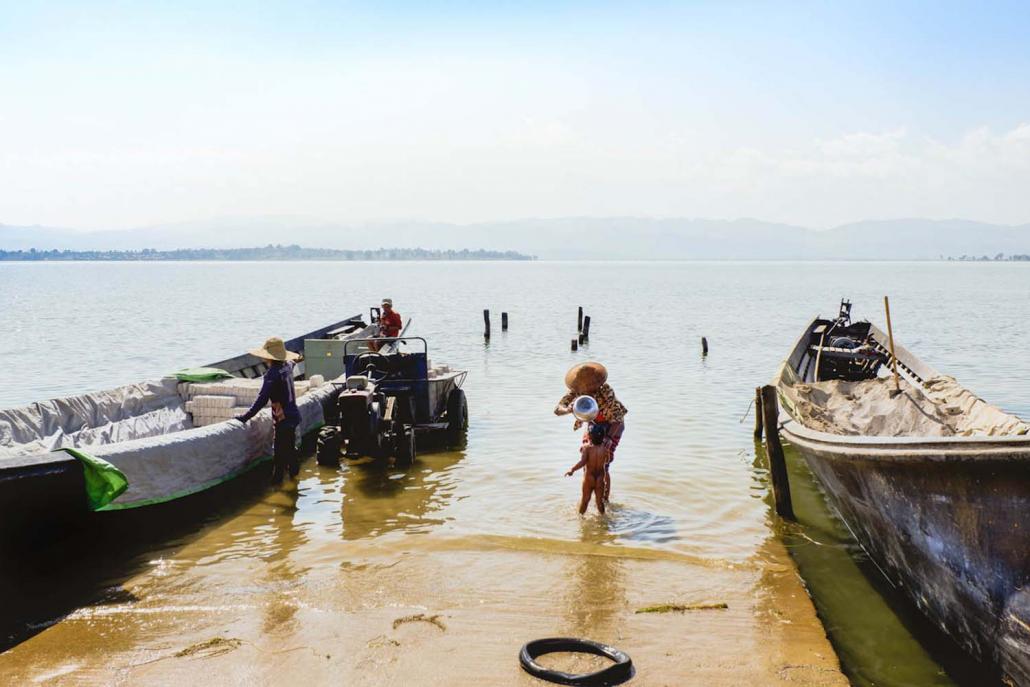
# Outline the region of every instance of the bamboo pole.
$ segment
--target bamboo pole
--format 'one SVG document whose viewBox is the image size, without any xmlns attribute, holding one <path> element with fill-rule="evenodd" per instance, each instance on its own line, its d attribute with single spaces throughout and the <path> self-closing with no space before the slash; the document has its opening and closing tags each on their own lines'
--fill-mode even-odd
<svg viewBox="0 0 1030 687">
<path fill-rule="evenodd" d="M 820 379 L 819 371 L 820 373 L 821 356 L 823 349 L 826 334 L 825 330 L 820 339 L 819 347 L 817 353 L 816 362 L 815 360 L 814 381 L 819 383 Z"/>
<path fill-rule="evenodd" d="M 884 301 L 890 349 L 892 367 L 895 384 L 895 390 L 891 392 L 891 396 L 896 396 L 901 393 L 900 386 L 900 379 L 897 367 L 897 361 L 894 342 L 889 304 L 889 299 L 885 294 Z"/>
</svg>

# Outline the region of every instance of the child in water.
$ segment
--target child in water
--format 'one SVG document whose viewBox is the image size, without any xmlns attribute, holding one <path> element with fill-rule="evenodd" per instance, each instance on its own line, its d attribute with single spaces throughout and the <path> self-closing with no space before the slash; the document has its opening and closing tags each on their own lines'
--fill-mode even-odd
<svg viewBox="0 0 1030 687">
<path fill-rule="evenodd" d="M 579 468 L 584 468 L 582 488 L 582 496 L 579 509 L 580 514 L 584 514 L 587 509 L 591 495 L 595 496 L 596 507 L 601 514 L 605 514 L 605 500 L 606 468 L 609 461 L 609 450 L 604 444 L 606 433 L 606 428 L 600 425 L 591 425 L 589 432 L 589 442 L 581 447 L 581 460 L 567 472 L 565 476 L 572 476 Z"/>
</svg>

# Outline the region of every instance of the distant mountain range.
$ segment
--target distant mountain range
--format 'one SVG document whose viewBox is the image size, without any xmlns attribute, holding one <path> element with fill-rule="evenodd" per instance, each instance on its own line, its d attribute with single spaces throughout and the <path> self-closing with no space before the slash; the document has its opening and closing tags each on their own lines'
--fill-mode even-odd
<svg viewBox="0 0 1030 687">
<path fill-rule="evenodd" d="M 551 259 L 777 259 L 933 260 L 950 257 L 1030 254 L 1030 224 L 1006 226 L 963 220 L 906 219 L 865 221 L 823 230 L 753 220 L 653 219 L 636 217 L 531 219 L 461 225 L 415 221 L 367 223 L 339 223 L 301 217 L 265 216 L 224 218 L 115 231 L 87 232 L 48 227 L 0 226 L 0 249 L 140 250 L 145 249 L 167 250 L 204 248 L 221 249 L 260 245 L 296 244 L 327 249 L 361 250 L 392 249 L 460 250 L 472 247 L 489 251 L 513 251 Z"/>
</svg>

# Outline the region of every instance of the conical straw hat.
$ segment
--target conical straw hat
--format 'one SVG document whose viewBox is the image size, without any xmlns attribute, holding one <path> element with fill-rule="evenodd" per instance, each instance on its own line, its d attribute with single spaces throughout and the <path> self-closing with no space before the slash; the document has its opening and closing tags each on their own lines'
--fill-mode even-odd
<svg viewBox="0 0 1030 687">
<path fill-rule="evenodd" d="M 598 362 L 590 361 L 572 367 L 565 376 L 565 383 L 567 388 L 580 394 L 593 394 L 607 381 L 608 373 L 604 365 Z"/>
<path fill-rule="evenodd" d="M 297 354 L 287 350 L 282 339 L 278 337 L 269 337 L 262 348 L 249 350 L 249 353 L 262 359 L 279 361 L 296 360 L 301 357 Z"/>
</svg>

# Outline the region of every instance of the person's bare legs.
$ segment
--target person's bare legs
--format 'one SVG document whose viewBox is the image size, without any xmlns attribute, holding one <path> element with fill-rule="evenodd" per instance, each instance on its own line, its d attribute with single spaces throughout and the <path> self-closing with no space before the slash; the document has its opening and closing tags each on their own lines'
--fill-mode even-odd
<svg viewBox="0 0 1030 687">
<path fill-rule="evenodd" d="M 603 497 L 605 502 L 610 501 L 611 480 L 609 468 L 611 460 L 605 466 L 604 476 L 602 480 L 603 484 Z"/>
<path fill-rule="evenodd" d="M 596 482 L 594 490 L 595 500 L 596 506 L 600 514 L 605 514 L 605 497 L 604 493 L 607 480 L 601 480 Z"/>
<path fill-rule="evenodd" d="M 582 496 L 579 511 L 580 515 L 584 514 L 588 506 L 591 496 L 595 489 L 594 480 L 585 474 L 582 486 Z"/>
</svg>

